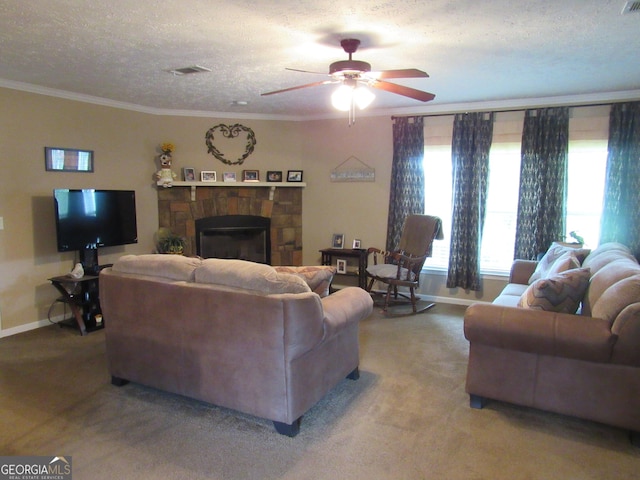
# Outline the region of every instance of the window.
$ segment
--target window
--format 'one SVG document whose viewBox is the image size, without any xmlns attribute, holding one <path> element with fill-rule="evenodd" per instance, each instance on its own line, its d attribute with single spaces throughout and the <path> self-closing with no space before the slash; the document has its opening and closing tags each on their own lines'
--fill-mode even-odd
<svg viewBox="0 0 640 480">
<path fill-rule="evenodd" d="M 485 223 L 481 248 L 481 269 L 483 273 L 508 273 L 512 263 L 514 250 L 518 202 L 522 128 L 524 116 L 522 112 L 501 112 L 496 115 L 490 159 L 489 187 Z M 584 238 L 586 247 L 594 248 L 598 245 L 607 153 L 608 123 L 609 106 L 573 108 L 569 129 L 569 148 L 566 237 L 573 231 Z M 432 255 L 425 263 L 425 268 L 446 270 L 448 266 L 452 208 L 452 183 L 451 142 L 454 116 L 425 117 L 425 213 L 438 216 L 443 220 L 444 241 L 434 241 Z"/>
<path fill-rule="evenodd" d="M 607 140 L 571 142 L 569 148 L 568 183 L 566 227 L 567 236 L 574 231 L 584 239 L 585 246 L 592 249 L 598 247 L 600 235 L 600 222 L 603 204 L 607 154 Z"/>
<path fill-rule="evenodd" d="M 481 269 L 485 272 L 508 272 L 513 260 L 519 187 L 520 151 L 520 144 L 504 144 L 492 145 L 489 163 L 489 185 L 485 223 L 481 248 Z M 425 266 L 440 269 L 447 269 L 449 256 L 452 208 L 452 179 L 451 146 L 425 146 L 425 210 L 427 214 L 439 216 L 442 220 L 445 240 L 434 242 L 432 257 L 425 262 Z"/>
</svg>

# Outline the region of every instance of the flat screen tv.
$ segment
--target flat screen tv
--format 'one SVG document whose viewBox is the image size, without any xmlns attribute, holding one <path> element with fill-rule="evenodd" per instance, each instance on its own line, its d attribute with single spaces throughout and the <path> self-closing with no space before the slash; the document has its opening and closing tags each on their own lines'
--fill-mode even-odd
<svg viewBox="0 0 640 480">
<path fill-rule="evenodd" d="M 57 249 L 61 252 L 76 250 L 80 252 L 80 260 L 87 273 L 97 273 L 97 248 L 137 243 L 137 232 L 135 191 L 127 190 L 69 189 L 55 189 L 53 193 L 54 198 L 57 242 Z"/>
</svg>

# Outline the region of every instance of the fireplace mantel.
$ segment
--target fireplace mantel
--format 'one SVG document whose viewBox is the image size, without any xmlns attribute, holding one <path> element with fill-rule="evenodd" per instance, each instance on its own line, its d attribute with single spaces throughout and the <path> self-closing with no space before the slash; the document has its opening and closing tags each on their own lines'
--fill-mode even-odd
<svg viewBox="0 0 640 480">
<path fill-rule="evenodd" d="M 269 199 L 273 201 L 274 194 L 276 188 L 302 188 L 306 187 L 306 183 L 302 182 L 210 182 L 188 181 L 174 181 L 172 186 L 181 187 L 191 187 L 191 200 L 196 201 L 196 187 L 223 187 L 262 188 L 266 187 L 270 188 Z"/>
</svg>

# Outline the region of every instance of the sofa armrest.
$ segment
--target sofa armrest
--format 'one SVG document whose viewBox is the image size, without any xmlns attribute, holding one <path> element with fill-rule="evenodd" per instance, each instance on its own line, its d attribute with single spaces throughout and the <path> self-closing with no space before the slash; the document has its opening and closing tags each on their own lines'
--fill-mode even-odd
<svg viewBox="0 0 640 480">
<path fill-rule="evenodd" d="M 464 334 L 471 344 L 476 343 L 499 348 L 543 355 L 563 357 L 605 363 L 610 363 L 613 347 L 617 338 L 611 331 L 609 322 L 601 319 L 584 316 L 487 304 L 476 303 L 467 308 L 464 318 Z"/>
<path fill-rule="evenodd" d="M 509 283 L 514 283 L 518 284 L 527 285 L 529 279 L 534 272 L 538 262 L 535 261 L 518 259 L 513 262 L 510 273 Z"/>
<path fill-rule="evenodd" d="M 373 301 L 370 294 L 361 288 L 355 287 L 348 287 L 339 290 L 332 294 L 322 299 L 322 303 L 324 314 L 324 339 L 332 337 L 347 325 L 351 323 L 356 323 L 368 317 L 373 312 Z"/>
<path fill-rule="evenodd" d="M 640 303 L 633 303 L 622 310 L 615 319 L 612 326 L 612 332 L 618 337 L 613 352 L 612 361 L 616 363 L 630 365 L 637 367 L 640 366 Z"/>
</svg>

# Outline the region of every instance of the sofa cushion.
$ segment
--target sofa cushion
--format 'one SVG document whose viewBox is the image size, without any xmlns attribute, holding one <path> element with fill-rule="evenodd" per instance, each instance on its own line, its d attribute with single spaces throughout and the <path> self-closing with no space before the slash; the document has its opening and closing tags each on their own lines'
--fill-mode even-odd
<svg viewBox="0 0 640 480">
<path fill-rule="evenodd" d="M 584 268 L 589 268 L 594 276 L 598 271 L 614 261 L 622 259 L 627 259 L 637 263 L 629 248 L 619 243 L 611 242 L 600 246 L 589 255 L 583 263 Z"/>
<path fill-rule="evenodd" d="M 200 258 L 181 256 L 183 255 L 157 254 L 143 254 L 141 255 L 125 255 L 119 258 L 113 265 L 112 270 L 121 273 L 145 275 L 165 278 L 178 281 L 193 281 L 195 269 L 201 265 L 202 261 Z"/>
<path fill-rule="evenodd" d="M 591 277 L 590 284 L 584 297 L 582 315 L 592 316 L 592 309 L 599 301 L 604 292 L 613 285 L 623 279 L 640 273 L 640 267 L 635 259 L 631 259 L 620 255 L 616 256 L 604 255 L 610 262 L 603 266 Z"/>
<path fill-rule="evenodd" d="M 600 297 L 596 303 L 592 306 L 591 316 L 604 319 L 612 323 L 622 310 L 631 304 L 640 302 L 640 273 L 623 279 L 610 286 Z"/>
<path fill-rule="evenodd" d="M 382 278 L 393 279 L 397 278 L 398 272 L 398 265 L 394 264 L 378 264 L 374 265 L 371 265 L 366 268 L 367 273 L 368 273 L 372 276 Z M 400 279 L 407 279 L 407 273 L 409 273 L 409 280 L 413 282 L 416 278 L 415 272 L 409 271 L 405 268 L 400 268 Z"/>
<path fill-rule="evenodd" d="M 329 295 L 329 287 L 336 272 L 336 268 L 332 266 L 274 266 L 273 268 L 279 273 L 286 273 L 298 276 L 305 281 L 312 291 L 323 297 Z"/>
<path fill-rule="evenodd" d="M 278 273 L 272 266 L 243 260 L 209 258 L 202 260 L 202 265 L 195 270 L 195 282 L 220 285 L 265 294 L 302 293 L 311 291 L 307 283 L 298 276 L 286 273 Z"/>
<path fill-rule="evenodd" d="M 590 273 L 589 269 L 581 268 L 565 271 L 551 277 L 537 280 L 528 287 L 521 297 L 518 303 L 518 307 L 573 314 L 576 313 L 588 285 Z"/>
<path fill-rule="evenodd" d="M 553 242 L 551 246 L 538 263 L 534 272 L 529 279 L 529 284 L 547 276 L 549 271 L 556 261 L 565 253 L 573 253 L 581 265 L 585 258 L 591 250 L 583 248 L 578 244 L 571 244 L 559 242 Z"/>
</svg>

